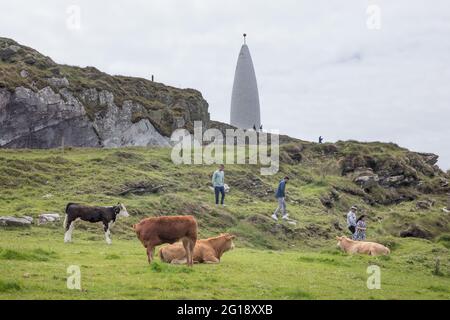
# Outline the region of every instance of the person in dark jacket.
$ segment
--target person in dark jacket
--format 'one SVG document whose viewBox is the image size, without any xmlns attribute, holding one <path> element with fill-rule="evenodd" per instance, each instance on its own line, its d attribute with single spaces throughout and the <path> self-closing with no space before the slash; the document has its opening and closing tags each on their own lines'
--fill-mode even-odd
<svg viewBox="0 0 450 320">
<path fill-rule="evenodd" d="M 286 209 L 285 193 L 286 185 L 290 178 L 286 176 L 283 180 L 280 181 L 278 188 L 276 192 L 276 197 L 278 201 L 278 206 L 274 213 L 273 212 L 272 218 L 277 221 L 278 221 L 278 212 L 281 211 L 282 213 L 282 217 L 283 221 L 288 219 L 288 215 Z"/>
</svg>

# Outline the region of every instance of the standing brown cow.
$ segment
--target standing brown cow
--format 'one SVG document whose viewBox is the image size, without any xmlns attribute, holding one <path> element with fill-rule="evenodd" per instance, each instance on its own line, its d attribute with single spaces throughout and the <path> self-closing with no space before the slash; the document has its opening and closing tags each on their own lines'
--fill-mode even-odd
<svg viewBox="0 0 450 320">
<path fill-rule="evenodd" d="M 193 216 L 174 216 L 172 217 L 157 217 L 144 219 L 140 223 L 133 226 L 138 238 L 147 250 L 148 260 L 151 265 L 153 258 L 155 245 L 156 246 L 167 243 L 172 244 L 180 240 L 181 240 L 186 251 L 187 255 L 187 264 L 192 267 L 193 263 L 193 253 L 197 238 L 197 222 Z"/>
</svg>

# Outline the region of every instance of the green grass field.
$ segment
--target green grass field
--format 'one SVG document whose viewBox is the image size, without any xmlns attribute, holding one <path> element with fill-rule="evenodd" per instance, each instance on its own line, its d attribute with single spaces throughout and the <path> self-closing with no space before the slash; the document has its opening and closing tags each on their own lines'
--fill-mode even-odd
<svg viewBox="0 0 450 320">
<path fill-rule="evenodd" d="M 103 205 L 125 204 L 132 217 L 119 220 L 112 230 L 113 246 L 107 246 L 100 225 L 77 223 L 72 244 L 64 244 L 62 223 L 21 229 L 0 227 L 0 299 L 450 299 L 450 217 L 440 210 L 446 203 L 445 194 L 421 195 L 418 199 L 434 198 L 435 206 L 427 211 L 416 210 L 415 201 L 387 206 L 369 206 L 358 194 L 358 187 L 346 177 L 341 176 L 334 158 L 307 159 L 300 165 L 282 163 L 278 176 L 261 177 L 257 166 L 228 165 L 226 178 L 232 189 L 227 198 L 228 208 L 216 208 L 212 203 L 212 193 L 208 186 L 215 166 L 176 166 L 171 162 L 169 149 L 128 148 L 124 149 L 68 149 L 63 153 L 59 150 L 0 150 L 0 216 L 37 216 L 45 211 L 63 214 L 67 202 Z M 227 232 L 237 235 L 236 250 L 225 254 L 220 265 L 197 265 L 192 268 L 162 264 L 158 257 L 152 266 L 148 265 L 145 250 L 135 236 L 130 226 L 146 216 L 192 214 L 199 221 L 199 237 L 204 238 Z M 392 251 L 391 257 L 346 256 L 337 250 L 335 236 L 345 234 L 345 213 L 352 204 L 357 204 L 368 217 L 368 240 L 378 241 L 390 247 Z M 269 218 L 276 206 L 273 191 L 281 177 L 287 174 L 292 177 L 288 187 L 288 209 L 291 217 L 297 221 L 297 226 L 274 222 Z M 429 240 L 399 238 L 399 231 L 413 224 L 429 231 L 432 236 Z M 66 289 L 67 268 L 72 265 L 80 266 L 82 291 Z M 378 265 L 381 269 L 381 290 L 369 290 L 366 284 L 368 277 L 367 266 Z M 157 193 L 121 194 L 124 190 L 139 184 L 165 187 Z M 341 192 L 332 209 L 324 207 L 319 198 L 330 193 L 334 187 L 351 191 Z"/>
<path fill-rule="evenodd" d="M 148 265 L 144 248 L 136 239 L 114 239 L 113 245 L 109 246 L 104 243 L 100 232 L 90 233 L 83 231 L 74 231 L 74 244 L 63 244 L 63 230 L 54 228 L 34 228 L 27 230 L 12 230 L 0 232 L 0 242 L 2 246 L 0 253 L 0 299 L 242 299 L 450 299 L 450 277 L 434 275 L 435 258 L 440 258 L 446 267 L 449 262 L 448 250 L 441 245 L 433 244 L 423 240 L 403 240 L 389 257 L 346 256 L 335 249 L 335 241 L 328 241 L 329 249 L 276 251 L 239 248 L 225 254 L 220 265 L 196 265 L 191 269 L 185 266 L 174 266 L 161 263 L 158 257 L 152 266 Z M 82 291 L 67 289 L 67 268 L 71 265 L 80 266 Z M 366 283 L 368 278 L 367 269 L 369 265 L 378 265 L 381 269 L 381 290 L 368 290 Z"/>
</svg>

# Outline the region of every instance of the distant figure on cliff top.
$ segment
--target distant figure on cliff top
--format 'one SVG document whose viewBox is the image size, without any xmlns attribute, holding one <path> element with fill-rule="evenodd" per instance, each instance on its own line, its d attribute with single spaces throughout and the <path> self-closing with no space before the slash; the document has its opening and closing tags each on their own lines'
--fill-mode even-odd
<svg viewBox="0 0 450 320">
<path fill-rule="evenodd" d="M 324 139 L 321 135 L 319 138 L 319 144 L 322 144 Z"/>
</svg>

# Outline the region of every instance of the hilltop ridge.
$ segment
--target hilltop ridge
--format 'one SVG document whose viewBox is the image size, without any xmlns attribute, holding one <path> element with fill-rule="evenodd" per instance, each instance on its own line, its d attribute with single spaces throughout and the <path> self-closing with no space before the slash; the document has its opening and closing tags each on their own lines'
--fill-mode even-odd
<svg viewBox="0 0 450 320">
<path fill-rule="evenodd" d="M 0 146 L 15 148 L 48 148 L 60 146 L 64 141 L 65 145 L 78 147 L 165 146 L 173 130 L 182 127 L 192 130 L 194 121 L 202 121 L 207 127 L 210 119 L 207 103 L 199 91 L 192 89 L 179 89 L 141 78 L 109 75 L 93 67 L 80 67 L 57 64 L 50 58 L 29 47 L 23 46 L 10 39 L 0 38 L 0 105 L 3 115 L 0 119 Z"/>
</svg>

